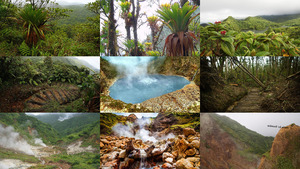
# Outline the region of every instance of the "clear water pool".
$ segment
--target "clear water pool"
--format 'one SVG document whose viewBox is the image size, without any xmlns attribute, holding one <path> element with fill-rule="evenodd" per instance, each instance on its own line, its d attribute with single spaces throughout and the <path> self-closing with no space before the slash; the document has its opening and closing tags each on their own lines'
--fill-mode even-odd
<svg viewBox="0 0 300 169">
<path fill-rule="evenodd" d="M 182 88 L 186 85 L 190 83 L 191 82 L 182 77 L 178 76 L 153 75 L 146 75 L 148 76 L 136 77 L 127 77 L 119 79 L 110 87 L 109 92 L 110 90 L 110 95 L 113 99 L 118 100 L 120 100 L 126 103 L 131 103 L 133 104 L 140 103 L 151 98 L 157 97 L 174 91 L 178 90 Z"/>
</svg>

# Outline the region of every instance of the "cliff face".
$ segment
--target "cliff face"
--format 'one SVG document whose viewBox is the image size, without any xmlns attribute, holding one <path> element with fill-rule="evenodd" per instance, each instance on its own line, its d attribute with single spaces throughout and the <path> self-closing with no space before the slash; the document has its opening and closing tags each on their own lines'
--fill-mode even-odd
<svg viewBox="0 0 300 169">
<path fill-rule="evenodd" d="M 252 153 L 248 150 L 251 150 L 252 146 L 247 143 L 242 141 L 239 139 L 232 136 L 235 131 L 231 126 L 226 126 L 215 119 L 214 115 L 215 116 L 222 118 L 221 116 L 209 114 L 201 114 L 200 119 L 201 117 L 201 123 L 200 127 L 201 139 L 200 153 L 201 159 L 201 169 L 213 169 L 217 168 L 224 169 L 229 169 L 233 168 L 238 169 L 256 169 L 259 163 L 259 159 L 260 155 L 256 153 Z M 263 138 L 264 137 L 250 131 L 245 133 L 254 133 L 255 137 L 259 137 Z M 231 134 L 223 129 L 225 127 L 234 132 L 231 133 Z M 223 127 L 220 126 L 223 125 Z"/>
<path fill-rule="evenodd" d="M 286 127 L 281 128 L 277 134 L 273 142 L 272 147 L 269 153 L 267 153 L 262 157 L 261 162 L 259 166 L 259 169 L 275 169 L 279 168 L 294 169 L 299 168 L 300 164 L 300 127 L 296 125 L 293 124 Z"/>
</svg>

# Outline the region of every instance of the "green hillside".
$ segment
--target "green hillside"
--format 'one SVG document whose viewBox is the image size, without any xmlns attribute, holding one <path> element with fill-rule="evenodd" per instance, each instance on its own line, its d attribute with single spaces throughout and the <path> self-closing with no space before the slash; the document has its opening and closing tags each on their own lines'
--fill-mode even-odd
<svg viewBox="0 0 300 169">
<path fill-rule="evenodd" d="M 72 57 L 73 58 L 63 57 L 51 57 L 51 58 L 54 64 L 55 63 L 61 63 L 70 65 L 79 67 L 79 68 L 83 67 L 83 66 L 98 72 L 99 70 L 91 65 L 87 62 L 83 60 L 80 60 L 76 58 Z M 45 58 L 46 57 L 25 57 L 23 58 L 29 58 L 32 62 L 36 63 L 35 62 L 43 63 L 43 62 Z"/>
<path fill-rule="evenodd" d="M 253 153 L 262 155 L 270 149 L 272 145 L 272 141 L 275 139 L 272 137 L 266 137 L 248 129 L 237 122 L 233 120 L 228 117 L 215 114 L 210 114 L 211 117 L 218 123 L 220 127 L 233 137 L 249 146 L 248 152 L 252 152 Z"/>
<path fill-rule="evenodd" d="M 59 135 L 61 136 L 65 143 L 69 143 L 76 140 L 81 138 L 81 139 L 85 140 L 86 144 L 94 144 L 95 146 L 95 143 L 100 134 L 99 127 L 100 129 L 100 122 L 99 124 L 100 115 L 97 113 L 74 113 L 70 114 L 71 116 L 67 119 L 63 121 L 59 121 L 59 118 L 63 117 L 67 114 L 57 113 L 53 113 L 51 114 L 43 114 L 35 116 L 38 119 L 46 123 L 50 124 L 53 128 L 57 130 Z"/>
<path fill-rule="evenodd" d="M 79 140 L 83 141 L 82 146 L 87 146 L 92 145 L 93 147 L 100 148 L 99 146 L 100 134 L 100 129 L 99 131 L 100 125 L 99 120 L 97 120 L 92 123 L 81 127 L 81 130 L 78 130 L 78 132 L 72 132 L 72 134 L 70 134 L 64 137 L 63 140 L 66 143 L 70 143 L 74 141 Z M 76 131 L 75 129 L 74 131 Z"/>
<path fill-rule="evenodd" d="M 254 17 L 247 17 L 246 19 L 238 20 L 234 18 L 231 16 L 228 17 L 228 18 L 223 21 L 223 22 L 227 28 L 237 31 L 246 30 L 263 30 L 269 27 L 279 27 L 280 25 L 280 24 L 269 21 L 263 18 L 258 16 Z"/>
<path fill-rule="evenodd" d="M 300 15 L 299 17 L 294 19 L 283 22 L 283 25 L 288 26 L 300 26 Z"/>
<path fill-rule="evenodd" d="M 52 124 L 53 128 L 54 128 L 63 136 L 65 136 L 80 131 L 88 125 L 94 123 L 96 120 L 99 124 L 100 115 L 97 113 L 83 113 L 85 114 L 76 115 L 76 116 L 66 120 L 62 121 L 58 121 L 58 120 Z"/>
<path fill-rule="evenodd" d="M 280 15 L 261 15 L 260 17 L 264 18 L 265 19 L 270 21 L 279 23 L 286 22 L 286 21 L 295 19 L 300 18 L 300 13 L 296 14 L 292 14 Z"/>
<path fill-rule="evenodd" d="M 94 17 L 95 15 L 94 13 L 89 10 L 83 5 L 70 5 L 66 6 L 62 6 L 62 8 L 64 8 L 72 10 L 72 12 L 68 12 L 67 14 L 71 17 L 67 17 L 59 20 L 57 22 L 58 25 L 65 25 L 63 24 L 70 25 L 74 25 L 80 23 L 84 23 L 88 21 L 87 17 Z"/>
<path fill-rule="evenodd" d="M 20 133 L 22 135 L 27 137 L 24 138 L 28 138 L 28 141 L 31 142 L 34 137 L 36 136 L 34 136 L 29 133 L 29 129 L 34 129 L 38 132 L 38 136 L 35 137 L 41 138 L 45 144 L 55 144 L 58 139 L 59 139 L 58 133 L 51 125 L 44 123 L 33 117 L 29 116 L 25 114 L 11 113 L 1 113 L 0 116 L 0 123 L 5 125 L 6 126 L 13 126 L 15 130 L 16 131 Z"/>
</svg>

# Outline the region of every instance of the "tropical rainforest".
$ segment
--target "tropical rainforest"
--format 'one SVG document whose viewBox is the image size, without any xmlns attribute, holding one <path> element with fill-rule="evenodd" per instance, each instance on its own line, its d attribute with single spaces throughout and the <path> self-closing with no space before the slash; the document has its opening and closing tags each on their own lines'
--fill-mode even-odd
<svg viewBox="0 0 300 169">
<path fill-rule="evenodd" d="M 83 61 L 75 58 L 61 57 L 54 57 L 49 56 L 45 57 L 0 57 L 0 75 L 0 91 L 1 99 L 0 112 L 23 112 L 27 111 L 34 112 L 99 112 L 100 101 L 99 98 L 100 91 L 99 90 L 99 69 L 94 67 Z"/>
<path fill-rule="evenodd" d="M 189 56 L 200 55 L 199 51 L 200 45 L 200 12 L 199 8 L 200 4 L 200 0 L 187 1 L 189 0 L 181 0 L 177 2 L 171 1 L 165 4 L 160 4 L 159 0 L 133 1 L 135 0 L 100 0 L 100 56 Z"/>
<path fill-rule="evenodd" d="M 298 112 L 300 109 L 299 101 L 300 97 L 299 89 L 300 85 L 300 57 L 286 57 L 272 56 L 264 57 L 254 56 L 232 57 L 213 57 L 201 57 L 200 73 L 201 79 L 200 89 L 201 97 L 201 111 L 204 112 L 225 111 L 238 112 Z"/>
<path fill-rule="evenodd" d="M 99 28 L 99 0 L 83 5 L 76 5 L 62 6 L 52 0 L 1 0 L 0 5 L 0 56 L 99 56 L 100 43 Z"/>
<path fill-rule="evenodd" d="M 221 22 L 222 21 L 216 21 L 215 23 L 201 24 L 200 28 L 201 38 L 201 56 L 300 56 L 300 14 L 294 14 L 292 15 L 269 15 L 252 17 L 248 17 L 245 19 L 236 19 L 231 16 Z"/>
<path fill-rule="evenodd" d="M 1 129 L 0 136 L 0 159 L 1 157 L 0 166 L 2 168 L 9 168 L 22 167 L 34 169 L 37 168 L 83 168 L 90 169 L 99 168 L 99 140 L 100 132 L 99 113 L 95 114 L 91 113 L 77 114 L 62 113 L 58 114 L 46 114 L 4 113 L 0 113 L 0 125 Z"/>
</svg>

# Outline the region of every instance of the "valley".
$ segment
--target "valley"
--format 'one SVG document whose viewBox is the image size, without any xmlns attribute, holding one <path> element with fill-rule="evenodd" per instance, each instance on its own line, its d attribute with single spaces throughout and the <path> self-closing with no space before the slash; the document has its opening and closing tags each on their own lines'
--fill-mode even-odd
<svg viewBox="0 0 300 169">
<path fill-rule="evenodd" d="M 99 168 L 99 137 L 100 133 L 99 114 L 87 113 L 82 114 L 78 113 L 71 114 L 65 113 L 42 114 L 30 113 L 23 114 L 13 113 L 8 114 L 1 113 L 0 116 L 1 130 L 0 149 L 0 168 L 8 169 L 12 167 L 24 169 L 27 168 L 59 168 L 63 169 L 76 168 Z M 61 124 L 65 128 L 60 128 Z M 80 123 L 77 123 L 81 120 L 84 120 Z"/>
</svg>

